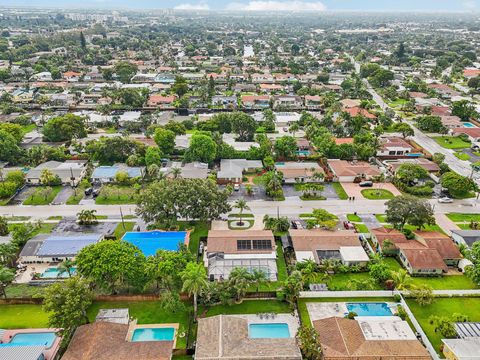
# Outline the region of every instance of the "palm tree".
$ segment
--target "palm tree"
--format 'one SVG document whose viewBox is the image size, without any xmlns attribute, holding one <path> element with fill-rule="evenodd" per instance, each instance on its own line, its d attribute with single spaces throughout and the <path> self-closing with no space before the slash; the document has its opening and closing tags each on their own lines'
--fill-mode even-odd
<svg viewBox="0 0 480 360">
<path fill-rule="evenodd" d="M 411 280 L 410 276 L 405 269 L 400 269 L 397 271 L 395 271 L 391 273 L 391 278 L 393 281 L 396 289 L 399 290 L 405 290 L 410 288 L 411 286 L 410 282 Z"/>
<path fill-rule="evenodd" d="M 245 200 L 243 198 L 237 200 L 234 205 L 234 208 L 238 208 L 239 210 L 239 222 L 237 222 L 237 225 L 242 226 L 243 224 L 242 219 L 242 215 L 244 210 L 250 210 L 250 208 L 247 204 Z"/>
<path fill-rule="evenodd" d="M 242 297 L 246 292 L 251 283 L 252 279 L 252 276 L 245 267 L 237 267 L 231 270 L 228 280 L 230 286 L 235 292 L 235 301 L 240 302 Z"/>
<path fill-rule="evenodd" d="M 295 137 L 295 133 L 299 131 L 300 129 L 300 128 L 299 124 L 295 122 L 296 123 L 294 123 L 289 127 L 288 131 Z"/>
<path fill-rule="evenodd" d="M 68 277 L 71 277 L 73 274 L 73 268 L 75 264 L 75 261 L 67 258 L 66 260 L 65 260 L 57 266 L 58 272 L 58 276 L 59 278 L 61 274 L 67 273 Z"/>
<path fill-rule="evenodd" d="M 174 179 L 180 178 L 181 176 L 182 171 L 181 168 L 177 167 L 173 167 L 171 170 L 171 174 Z"/>
<path fill-rule="evenodd" d="M 202 263 L 189 262 L 186 267 L 180 274 L 181 278 L 183 282 L 182 291 L 187 292 L 191 297 L 193 294 L 194 306 L 194 320 L 197 316 L 197 298 L 200 291 L 206 287 L 208 283 L 206 277 L 207 275 L 204 267 Z"/>
<path fill-rule="evenodd" d="M 11 284 L 15 278 L 15 271 L 11 269 L 4 267 L 0 267 L 0 294 L 2 294 L 5 300 L 7 297 L 6 290 L 7 286 Z"/>
<path fill-rule="evenodd" d="M 96 210 L 83 210 L 78 213 L 77 214 L 77 219 L 80 225 L 92 225 L 97 223 L 98 221 L 96 215 Z"/>
<path fill-rule="evenodd" d="M 268 281 L 268 277 L 266 272 L 262 269 L 256 268 L 255 267 L 252 271 L 251 277 L 252 281 L 256 286 L 256 290 L 258 294 L 259 291 L 259 288 L 260 286 Z"/>
</svg>

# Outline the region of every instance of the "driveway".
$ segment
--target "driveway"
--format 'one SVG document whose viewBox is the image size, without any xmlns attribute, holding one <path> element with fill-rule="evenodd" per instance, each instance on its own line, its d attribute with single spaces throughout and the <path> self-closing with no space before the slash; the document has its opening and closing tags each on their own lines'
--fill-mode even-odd
<svg viewBox="0 0 480 360">
<path fill-rule="evenodd" d="M 74 190 L 69 186 L 65 186 L 67 187 L 63 187 L 57 195 L 52 202 L 52 205 L 63 204 L 65 204 L 68 199 L 73 195 L 74 195 Z M 80 190 L 76 189 L 78 190 L 76 191 L 82 191 Z"/>
<path fill-rule="evenodd" d="M 323 183 L 324 189 L 321 193 L 322 196 L 329 200 L 338 200 L 339 198 L 331 183 Z M 301 193 L 303 192 L 295 190 L 295 188 L 293 184 L 284 184 L 283 187 L 284 195 L 286 198 L 291 197 L 299 197 L 303 194 Z"/>
<path fill-rule="evenodd" d="M 390 191 L 394 195 L 399 197 L 401 193 L 393 184 L 389 183 L 374 183 L 372 187 L 361 187 L 357 184 L 353 183 L 340 183 L 349 197 L 355 197 L 355 199 L 365 199 L 361 192 L 362 190 L 371 189 L 381 189 Z"/>
<path fill-rule="evenodd" d="M 32 187 L 26 186 L 12 199 L 11 204 L 22 204 L 29 196 L 34 189 Z"/>
<path fill-rule="evenodd" d="M 230 201 L 234 201 L 243 198 L 248 201 L 257 200 L 268 200 L 268 197 L 266 195 L 265 190 L 262 186 L 252 185 L 252 193 L 253 194 L 249 195 L 246 190 L 245 185 L 241 184 L 240 187 L 239 191 L 233 191 L 229 198 Z M 224 185 L 220 185 L 220 188 L 224 189 L 225 187 Z"/>
<path fill-rule="evenodd" d="M 358 215 L 362 220 L 362 221 L 368 229 L 372 229 L 382 227 L 381 223 L 378 220 L 373 214 L 358 214 Z"/>
<path fill-rule="evenodd" d="M 296 190 L 294 185 L 292 184 L 285 184 L 282 186 L 285 198 L 290 197 L 300 197 L 302 194 L 302 192 Z"/>
</svg>

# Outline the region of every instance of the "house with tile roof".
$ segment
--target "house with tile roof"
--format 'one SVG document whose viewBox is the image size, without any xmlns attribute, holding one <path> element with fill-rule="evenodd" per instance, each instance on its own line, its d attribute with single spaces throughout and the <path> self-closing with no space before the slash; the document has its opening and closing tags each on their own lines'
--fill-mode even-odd
<svg viewBox="0 0 480 360">
<path fill-rule="evenodd" d="M 349 182 L 349 183 L 362 181 L 365 180 L 369 180 L 376 176 L 380 175 L 382 172 L 379 168 L 366 162 L 362 161 L 350 161 L 335 159 L 328 159 L 328 165 L 334 176 L 333 180 L 340 182 Z"/>
<path fill-rule="evenodd" d="M 378 252 L 390 254 L 394 254 L 398 253 L 398 248 L 396 245 L 400 243 L 404 243 L 408 242 L 408 241 L 404 234 L 396 229 L 380 227 L 381 228 L 375 228 L 370 231 L 372 243 L 375 245 L 375 251 Z"/>
<path fill-rule="evenodd" d="M 277 171 L 283 174 L 283 181 L 288 184 L 303 183 L 319 182 L 323 181 L 323 178 L 318 179 L 313 176 L 317 173 L 324 175 L 324 171 L 318 163 L 314 162 L 296 162 L 292 161 L 290 162 L 281 162 L 274 164 Z"/>
<path fill-rule="evenodd" d="M 408 143 L 405 139 L 398 137 L 385 137 L 380 139 L 380 146 L 378 150 L 376 155 L 381 158 L 395 158 L 402 157 L 406 156 L 414 151 L 413 146 Z"/>
</svg>

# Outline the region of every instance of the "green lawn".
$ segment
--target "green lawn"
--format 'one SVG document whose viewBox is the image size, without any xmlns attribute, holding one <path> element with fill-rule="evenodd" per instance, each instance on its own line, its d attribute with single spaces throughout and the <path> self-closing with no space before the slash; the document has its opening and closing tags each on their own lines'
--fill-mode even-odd
<svg viewBox="0 0 480 360">
<path fill-rule="evenodd" d="M 218 305 L 207 308 L 203 306 L 199 306 L 199 317 L 209 317 L 223 314 L 227 315 L 236 314 L 246 314 L 269 313 L 291 313 L 288 303 L 282 301 L 271 299 L 273 300 L 244 300 L 241 304 L 225 305 Z"/>
<path fill-rule="evenodd" d="M 126 222 L 123 224 L 124 223 L 119 223 L 116 228 L 113 235 L 116 238 L 120 240 L 126 232 L 132 231 L 135 224 L 135 222 Z"/>
<path fill-rule="evenodd" d="M 298 311 L 303 324 L 307 326 L 311 326 L 310 316 L 309 316 L 306 303 L 332 302 L 393 302 L 393 298 L 387 297 L 369 297 L 365 298 L 359 297 L 353 298 L 302 298 L 298 300 Z"/>
<path fill-rule="evenodd" d="M 467 154 L 460 152 L 456 152 L 455 151 L 454 156 L 461 160 L 466 161 L 468 161 L 470 158 L 471 157 Z"/>
<path fill-rule="evenodd" d="M 348 199 L 348 195 L 347 194 L 343 188 L 340 182 L 332 182 L 331 184 L 333 188 L 337 194 L 340 200 L 346 200 Z"/>
<path fill-rule="evenodd" d="M 455 222 L 462 222 L 467 221 L 465 222 L 476 221 L 480 221 L 480 214 L 474 214 L 456 213 L 450 213 L 445 215 L 452 221 Z"/>
<path fill-rule="evenodd" d="M 386 215 L 382 214 L 376 214 L 375 216 L 380 223 L 384 223 L 388 222 L 386 220 Z"/>
<path fill-rule="evenodd" d="M 136 190 L 130 186 L 105 185 L 101 188 L 99 196 L 95 199 L 95 203 L 101 205 L 110 205 L 133 204 L 136 202 L 137 194 Z"/>
<path fill-rule="evenodd" d="M 48 193 L 42 194 L 45 187 L 41 186 L 37 187 L 31 189 L 29 195 L 23 203 L 23 205 L 46 205 L 50 204 L 61 190 L 63 186 L 55 186 L 51 187 L 52 191 Z"/>
<path fill-rule="evenodd" d="M 83 188 L 77 188 L 76 191 L 77 193 L 68 198 L 66 202 L 67 205 L 78 205 L 80 202 L 84 197 L 84 192 Z"/>
<path fill-rule="evenodd" d="M 174 323 L 180 323 L 179 333 L 187 332 L 190 315 L 192 311 L 192 307 L 189 303 L 185 303 L 186 307 L 185 311 L 179 311 L 174 313 L 164 310 L 160 305 L 160 301 L 142 301 L 136 302 L 132 301 L 128 302 L 119 301 L 109 302 L 103 302 L 95 301 L 87 312 L 90 321 L 94 321 L 99 309 L 107 308 L 128 308 L 129 310 L 130 316 L 137 319 L 139 324 L 151 324 Z M 186 337 L 181 338 L 178 336 L 176 346 L 178 348 L 186 348 Z"/>
<path fill-rule="evenodd" d="M 47 313 L 43 311 L 41 305 L 33 305 L 28 304 L 24 305 L 0 305 L 0 328 L 6 329 L 27 328 L 43 328 L 48 327 L 48 317 Z"/>
<path fill-rule="evenodd" d="M 252 214 L 246 213 L 241 215 L 243 219 L 244 218 L 254 218 L 254 215 Z M 239 218 L 240 214 L 236 213 L 232 213 L 228 215 L 228 218 Z"/>
<path fill-rule="evenodd" d="M 435 332 L 433 325 L 429 324 L 429 317 L 433 315 L 442 316 L 448 316 L 456 313 L 466 315 L 468 316 L 470 321 L 475 322 L 480 322 L 480 298 L 457 297 L 455 298 L 437 298 L 431 305 L 423 306 L 418 305 L 413 299 L 408 299 L 406 300 L 415 317 L 422 327 L 436 351 L 440 354 L 440 348 L 442 336 L 439 332 Z"/>
<path fill-rule="evenodd" d="M 238 221 L 239 220 L 229 220 L 228 223 L 228 228 L 231 230 L 247 230 L 254 226 L 254 220 L 250 220 L 242 219 L 242 221 L 244 224 L 248 224 L 248 227 L 244 227 L 246 226 L 241 227 L 237 225 Z"/>
<path fill-rule="evenodd" d="M 436 277 L 431 278 L 427 277 L 412 277 L 412 285 L 427 285 L 431 287 L 435 290 L 455 290 L 472 289 L 476 289 L 480 288 L 467 276 L 463 275 L 448 275 L 450 276 Z"/>
<path fill-rule="evenodd" d="M 8 286 L 6 290 L 8 299 L 9 298 L 28 298 L 36 296 L 41 296 L 44 292 L 46 288 L 45 287 L 35 286 L 31 286 L 27 284 L 14 284 L 9 286 Z"/>
<path fill-rule="evenodd" d="M 362 233 L 368 233 L 370 232 L 368 228 L 365 224 L 361 223 L 360 224 L 356 223 L 354 225 L 357 232 Z"/>
<path fill-rule="evenodd" d="M 407 103 L 408 101 L 404 99 L 397 99 L 393 101 L 390 101 L 388 104 L 388 105 L 395 108 L 397 107 L 401 107 Z"/>
<path fill-rule="evenodd" d="M 365 189 L 361 191 L 362 195 L 367 199 L 374 200 L 386 200 L 393 199 L 394 195 L 389 191 L 384 189 Z"/>
<path fill-rule="evenodd" d="M 434 231 L 444 233 L 444 231 L 436 224 L 432 225 L 424 225 L 424 228 L 423 226 L 422 231 Z M 417 231 L 418 230 L 416 226 L 410 225 L 408 224 L 404 226 L 405 229 L 409 229 L 413 231 Z M 384 227 L 387 228 L 393 228 L 393 225 L 389 224 L 385 224 Z"/>
<path fill-rule="evenodd" d="M 434 137 L 433 139 L 441 146 L 448 149 L 457 149 L 468 148 L 472 145 L 470 144 L 472 143 L 463 141 L 460 137 L 448 136 L 443 136 L 439 137 Z"/>
<path fill-rule="evenodd" d="M 192 225 L 187 222 L 179 222 L 180 230 L 194 229 L 190 234 L 189 243 L 189 249 L 193 254 L 197 255 L 200 241 L 200 238 L 208 236 L 208 232 L 210 228 L 210 223 L 201 222 L 197 222 Z"/>
<path fill-rule="evenodd" d="M 352 222 L 362 222 L 362 220 L 358 215 L 352 214 L 347 214 L 347 219 Z"/>
</svg>

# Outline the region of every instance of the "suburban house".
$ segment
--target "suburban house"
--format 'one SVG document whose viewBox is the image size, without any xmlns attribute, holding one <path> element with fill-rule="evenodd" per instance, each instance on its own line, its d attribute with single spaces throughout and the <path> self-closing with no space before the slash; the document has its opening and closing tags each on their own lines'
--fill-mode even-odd
<svg viewBox="0 0 480 360">
<path fill-rule="evenodd" d="M 283 174 L 283 182 L 289 184 L 302 183 L 315 182 L 319 182 L 323 181 L 323 177 L 316 178 L 316 174 L 324 175 L 324 172 L 322 168 L 318 163 L 314 162 L 295 162 L 279 162 L 275 163 L 275 167 L 277 171 Z"/>
<path fill-rule="evenodd" d="M 87 160 L 68 160 L 64 162 L 54 161 L 49 161 L 39 165 L 36 167 L 29 170 L 26 175 L 26 183 L 32 185 L 40 185 L 41 183 L 40 179 L 43 172 L 46 170 L 50 171 L 53 175 L 59 177 L 63 185 L 77 186 L 86 174 L 87 168 Z"/>
<path fill-rule="evenodd" d="M 206 179 L 209 173 L 208 164 L 199 162 L 193 162 L 184 164 L 180 162 L 175 161 L 173 162 L 169 162 L 159 170 L 167 175 L 167 177 L 173 177 L 172 172 L 174 168 L 179 168 L 181 171 L 179 177 L 187 179 Z"/>
<path fill-rule="evenodd" d="M 427 159 L 422 157 L 416 158 L 409 158 L 403 159 L 387 160 L 383 161 L 389 171 L 395 174 L 400 166 L 403 164 L 409 163 L 418 165 L 430 173 L 437 173 L 440 171 L 440 167 L 435 163 Z"/>
<path fill-rule="evenodd" d="M 93 323 L 80 326 L 76 329 L 67 349 L 61 360 L 112 360 L 110 359 L 123 360 L 139 359 L 150 360 L 171 360 L 174 341 L 131 341 L 127 340 L 133 331 L 132 325 L 107 321 L 97 321 Z"/>
<path fill-rule="evenodd" d="M 265 109 L 270 107 L 270 96 L 268 95 L 242 95 L 241 97 L 241 101 L 243 105 L 244 108 L 249 109 Z"/>
<path fill-rule="evenodd" d="M 457 116 L 441 116 L 440 118 L 443 126 L 449 129 L 457 128 L 461 128 L 464 127 L 463 124 L 463 123 L 459 117 Z"/>
<path fill-rule="evenodd" d="M 463 72 L 463 76 L 468 79 L 473 78 L 480 76 L 480 69 L 474 68 L 465 68 Z"/>
<path fill-rule="evenodd" d="M 77 82 L 79 81 L 82 74 L 77 72 L 72 71 L 68 71 L 62 74 L 63 78 L 63 79 L 69 82 Z"/>
<path fill-rule="evenodd" d="M 448 360 L 476 360 L 480 359 L 480 322 L 458 322 L 454 324 L 457 335 L 457 337 L 453 339 L 442 339 L 443 347 L 443 353 Z"/>
<path fill-rule="evenodd" d="M 394 254 L 398 253 L 399 249 L 396 245 L 400 243 L 405 243 L 409 241 L 402 232 L 392 228 L 387 228 L 381 227 L 379 228 L 371 229 L 370 233 L 372 242 L 375 246 L 375 251 L 390 254 L 394 253 Z"/>
<path fill-rule="evenodd" d="M 92 174 L 92 182 L 97 183 L 108 183 L 115 182 L 116 176 L 119 173 L 123 172 L 127 173 L 130 178 L 142 177 L 144 173 L 145 169 L 144 167 L 130 167 L 124 164 L 117 164 L 112 166 L 100 166 L 95 169 Z"/>
<path fill-rule="evenodd" d="M 237 97 L 235 96 L 215 95 L 214 97 L 213 95 L 211 102 L 212 102 L 212 106 L 217 107 L 219 107 L 227 109 L 235 109 L 237 106 Z"/>
<path fill-rule="evenodd" d="M 217 174 L 217 181 L 219 184 L 236 183 L 241 183 L 243 176 L 243 172 L 250 172 L 255 171 L 263 168 L 262 162 L 258 160 L 234 159 L 222 159 L 220 165 L 220 169 Z"/>
<path fill-rule="evenodd" d="M 480 230 L 458 230 L 454 229 L 456 230 L 451 230 L 451 235 L 454 242 L 458 245 L 462 244 L 468 247 L 469 248 L 471 248 L 475 242 L 480 241 Z"/>
<path fill-rule="evenodd" d="M 348 230 L 332 231 L 316 229 L 312 230 L 298 229 L 291 229 L 290 234 L 297 261 L 300 262 L 308 259 L 313 260 L 317 263 L 321 263 L 323 260 L 332 259 L 338 260 L 345 265 L 366 265 L 370 259 L 361 244 L 357 233 Z"/>
<path fill-rule="evenodd" d="M 89 245 L 97 243 L 103 239 L 103 234 L 95 233 L 88 234 L 78 233 L 79 234 L 59 235 L 49 235 L 41 234 L 27 241 L 19 255 L 19 261 L 24 264 L 29 263 L 59 263 L 65 260 L 74 258 L 80 250 Z"/>
<path fill-rule="evenodd" d="M 403 157 L 411 153 L 414 149 L 407 141 L 402 138 L 396 137 L 386 137 L 380 139 L 381 143 L 380 147 L 377 151 L 377 156 L 381 158 L 390 158 Z"/>
<path fill-rule="evenodd" d="M 334 176 L 333 181 L 352 183 L 353 182 L 359 182 L 363 180 L 369 180 L 373 178 L 382 174 L 381 170 L 377 167 L 366 162 L 362 161 L 349 161 L 343 160 L 333 159 L 328 161 L 328 165 L 332 172 Z"/>
<path fill-rule="evenodd" d="M 411 275 L 433 276 L 448 272 L 448 266 L 457 267 L 459 262 L 463 257 L 453 241 L 446 235 L 436 232 L 416 231 L 415 234 L 416 239 L 401 243 L 395 244 L 399 251 L 399 259 L 404 266 Z"/>
<path fill-rule="evenodd" d="M 347 113 L 352 117 L 361 116 L 371 120 L 376 120 L 377 118 L 377 116 L 373 114 L 372 114 L 367 110 L 363 108 L 356 106 L 355 107 L 351 107 L 343 110 Z"/>
<path fill-rule="evenodd" d="M 467 128 L 463 127 L 461 128 L 455 128 L 450 130 L 450 134 L 454 136 L 458 136 L 459 135 L 464 134 L 468 137 L 470 141 L 475 142 L 479 142 L 480 140 L 480 128 L 477 127 L 473 128 Z"/>
<path fill-rule="evenodd" d="M 305 107 L 310 110 L 316 110 L 321 109 L 322 105 L 321 100 L 322 99 L 321 96 L 315 95 L 314 96 L 310 95 L 307 95 L 304 97 L 305 101 Z"/>
<path fill-rule="evenodd" d="M 47 72 L 43 72 L 37 73 L 35 74 L 30 77 L 29 81 L 53 81 L 52 75 L 51 72 L 45 71 Z"/>
<path fill-rule="evenodd" d="M 247 151 L 252 147 L 253 147 L 257 148 L 261 146 L 256 142 L 254 141 L 249 142 L 237 141 L 236 138 L 236 134 L 228 133 L 224 133 L 222 136 L 222 140 L 227 144 L 233 147 L 235 150 L 240 151 Z"/>
<path fill-rule="evenodd" d="M 201 318 L 198 321 L 198 328 L 195 355 L 195 360 L 251 360 L 255 359 L 272 360 L 284 359 L 285 360 L 301 360 L 302 356 L 296 342 L 294 335 L 297 332 L 293 329 L 290 331 L 291 337 L 287 338 L 251 338 L 249 330 L 250 320 L 247 318 L 235 315 L 218 315 L 213 317 Z"/>
<path fill-rule="evenodd" d="M 166 96 L 159 94 L 151 94 L 147 102 L 147 106 L 151 107 L 166 108 L 173 108 L 174 106 L 173 104 L 177 98 L 176 95 L 170 95 Z"/>
<path fill-rule="evenodd" d="M 284 109 L 289 108 L 294 109 L 298 109 L 303 107 L 303 102 L 301 97 L 296 95 L 277 95 L 279 96 L 274 96 L 273 103 L 273 107 L 276 109 Z"/>
<path fill-rule="evenodd" d="M 427 350 L 418 340 L 406 321 L 392 319 L 392 318 L 385 319 L 377 318 L 373 319 L 367 317 L 351 319 L 336 317 L 330 317 L 313 321 L 313 326 L 317 331 L 323 355 L 323 360 L 376 360 L 380 359 L 399 360 L 411 359 L 420 360 L 431 360 L 431 357 Z"/>
<path fill-rule="evenodd" d="M 254 269 L 259 269 L 264 271 L 270 281 L 277 281 L 276 249 L 275 240 L 272 232 L 264 230 L 240 230 L 236 231 L 226 230 L 211 230 L 208 235 L 206 251 L 205 250 L 204 261 L 205 265 L 208 269 L 208 276 L 211 281 L 227 279 L 231 271 L 236 267 L 243 267 L 250 271 Z"/>
</svg>

